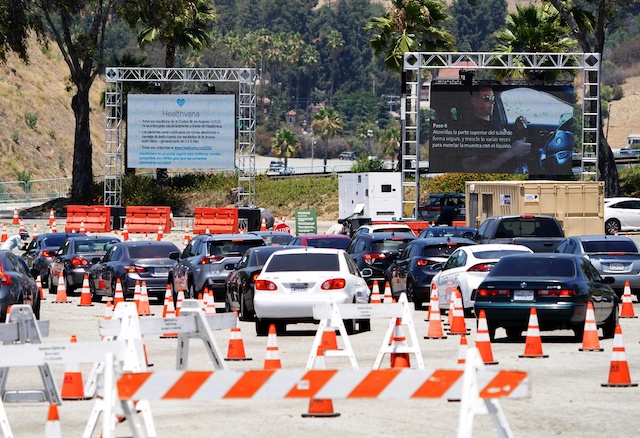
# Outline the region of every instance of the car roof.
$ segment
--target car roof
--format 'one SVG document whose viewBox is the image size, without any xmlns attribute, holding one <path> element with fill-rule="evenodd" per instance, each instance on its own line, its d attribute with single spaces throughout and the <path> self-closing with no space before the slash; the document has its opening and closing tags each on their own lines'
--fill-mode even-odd
<svg viewBox="0 0 640 438">
<path fill-rule="evenodd" d="M 473 252 L 477 252 L 491 250 L 517 250 L 522 251 L 528 253 L 534 252 L 528 247 L 523 245 L 507 244 L 478 244 L 474 245 L 468 246 L 468 250 Z"/>
<path fill-rule="evenodd" d="M 289 236 L 294 237 L 291 233 L 283 231 L 280 231 L 269 230 L 265 231 L 251 231 L 245 234 L 252 234 L 260 236 Z"/>
<path fill-rule="evenodd" d="M 262 241 L 262 237 L 251 233 L 243 233 L 241 234 L 221 234 L 205 235 L 208 236 L 207 241 L 226 240 L 231 240 L 229 239 L 238 240 L 258 240 Z"/>
<path fill-rule="evenodd" d="M 416 237 L 415 234 L 407 232 L 379 232 L 375 233 L 366 233 L 358 234 L 355 238 L 363 238 L 373 240 L 390 240 L 394 238 L 410 238 L 413 240 L 417 239 L 417 235 Z"/>
<path fill-rule="evenodd" d="M 409 229 L 411 229 L 409 225 L 405 224 L 391 223 L 389 224 L 369 224 L 360 226 L 358 229 L 368 229 L 372 230 L 388 228 Z"/>
<path fill-rule="evenodd" d="M 82 235 L 78 236 L 71 236 L 67 238 L 67 240 L 72 241 L 83 241 L 104 240 L 112 240 L 119 241 L 121 240 L 117 237 L 108 235 Z"/>
<path fill-rule="evenodd" d="M 470 239 L 459 237 L 449 236 L 451 237 L 441 237 L 419 238 L 414 240 L 413 244 L 416 245 L 426 246 L 429 245 L 438 245 L 445 244 L 451 242 L 460 243 L 464 243 L 472 245 L 476 245 L 476 242 Z"/>
<path fill-rule="evenodd" d="M 343 234 L 313 234 L 311 235 L 302 235 L 297 237 L 299 237 L 309 239 L 316 239 L 314 240 L 323 239 L 350 239 L 349 237 Z"/>
<path fill-rule="evenodd" d="M 320 248 L 301 246 L 296 246 L 286 250 L 287 254 L 294 253 L 323 253 L 338 254 L 345 251 L 344 250 L 332 248 Z M 284 248 L 282 245 L 279 249 L 280 248 Z"/>
<path fill-rule="evenodd" d="M 605 198 L 604 201 L 607 204 L 616 202 L 625 201 L 629 200 L 640 201 L 640 198 L 630 197 L 614 197 L 610 198 Z"/>
<path fill-rule="evenodd" d="M 601 241 L 605 240 L 620 241 L 629 241 L 629 240 L 633 241 L 634 240 L 627 236 L 615 235 L 584 235 L 580 236 L 574 236 L 568 237 L 576 239 L 580 241 Z"/>
<path fill-rule="evenodd" d="M 177 247 L 174 242 L 166 241 L 147 241 L 143 240 L 135 241 L 130 240 L 128 241 L 122 241 L 117 243 L 118 246 L 130 247 L 147 246 L 155 246 L 172 245 Z"/>
</svg>

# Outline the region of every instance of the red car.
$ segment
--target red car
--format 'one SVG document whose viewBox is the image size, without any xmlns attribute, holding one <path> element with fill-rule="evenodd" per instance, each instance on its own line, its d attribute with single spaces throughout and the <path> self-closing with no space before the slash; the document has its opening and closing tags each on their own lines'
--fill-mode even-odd
<svg viewBox="0 0 640 438">
<path fill-rule="evenodd" d="M 298 236 L 289 242 L 288 245 L 308 246 L 318 248 L 331 248 L 347 250 L 352 240 L 348 236 L 339 234 L 318 234 L 316 235 L 304 235 Z"/>
</svg>

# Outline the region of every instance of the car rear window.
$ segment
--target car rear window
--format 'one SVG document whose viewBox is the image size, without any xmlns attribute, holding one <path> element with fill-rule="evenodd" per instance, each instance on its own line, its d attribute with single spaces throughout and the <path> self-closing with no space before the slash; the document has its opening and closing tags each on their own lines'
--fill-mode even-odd
<svg viewBox="0 0 640 438">
<path fill-rule="evenodd" d="M 254 247 L 265 245 L 264 241 L 255 239 L 249 240 L 236 240 L 230 239 L 228 240 L 217 240 L 208 242 L 208 255 L 212 256 L 221 255 L 227 257 L 240 257 L 247 250 Z"/>
<path fill-rule="evenodd" d="M 43 246 L 48 247 L 58 247 L 62 245 L 66 239 L 66 235 L 63 233 L 59 233 L 59 235 L 53 235 L 43 238 Z"/>
<path fill-rule="evenodd" d="M 371 243 L 371 250 L 373 253 L 377 253 L 398 252 L 403 250 L 411 240 L 409 239 L 396 239 L 398 240 L 393 240 L 375 241 Z"/>
<path fill-rule="evenodd" d="M 556 222 L 551 218 L 543 218 L 537 217 L 535 218 L 506 218 L 501 221 L 501 226 L 509 233 L 509 237 L 563 237 L 563 232 Z"/>
<path fill-rule="evenodd" d="M 265 272 L 291 272 L 312 271 L 335 272 L 340 271 L 339 264 L 338 254 L 325 254 L 296 253 L 292 254 L 275 254 L 269 263 L 265 268 Z"/>
<path fill-rule="evenodd" d="M 320 248 L 333 248 L 346 250 L 351 242 L 349 239 L 333 237 L 328 237 L 324 238 L 307 238 L 307 245 L 311 247 Z"/>
<path fill-rule="evenodd" d="M 583 246 L 586 253 L 610 253 L 619 252 L 630 253 L 628 252 L 634 253 L 638 252 L 637 247 L 634 242 L 625 240 L 619 240 L 615 241 L 609 240 L 602 240 L 598 241 L 587 241 L 583 242 Z"/>
<path fill-rule="evenodd" d="M 514 257 L 509 258 L 504 258 L 499 261 L 489 273 L 489 277 L 520 277 L 524 280 L 533 277 L 542 277 L 554 279 L 557 278 L 569 278 L 575 276 L 575 265 L 573 259 L 546 258 Z"/>
<path fill-rule="evenodd" d="M 177 251 L 176 247 L 172 245 L 164 244 L 162 245 L 157 245 L 135 246 L 128 248 L 130 257 L 133 259 L 156 258 L 168 258 L 170 253 L 173 251 Z"/>
<path fill-rule="evenodd" d="M 448 245 L 443 243 L 443 244 L 434 245 L 430 245 L 423 247 L 422 254 L 423 257 L 435 257 L 448 256 L 452 254 L 455 250 L 464 245 L 455 244 L 453 243 Z"/>
<path fill-rule="evenodd" d="M 75 247 L 75 251 L 77 254 L 107 252 L 114 244 L 118 242 L 117 240 L 99 240 L 95 240 L 85 241 L 77 241 Z"/>
<path fill-rule="evenodd" d="M 475 257 L 479 259 L 498 259 L 505 256 L 515 254 L 519 254 L 526 253 L 529 251 L 515 250 L 489 250 L 485 251 L 480 251 L 474 252 Z"/>
<path fill-rule="evenodd" d="M 376 233 L 381 232 L 405 232 L 412 233 L 413 231 L 408 227 L 387 227 L 377 228 L 377 227 L 372 229 L 372 232 Z"/>
</svg>

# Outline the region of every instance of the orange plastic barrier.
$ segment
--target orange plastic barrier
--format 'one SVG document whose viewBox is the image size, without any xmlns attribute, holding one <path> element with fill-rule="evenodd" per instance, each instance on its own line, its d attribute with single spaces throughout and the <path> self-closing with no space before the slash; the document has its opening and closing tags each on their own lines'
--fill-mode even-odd
<svg viewBox="0 0 640 438">
<path fill-rule="evenodd" d="M 409 226 L 412 230 L 415 235 L 419 235 L 422 231 L 430 226 L 429 221 L 372 221 L 372 224 L 400 224 Z"/>
<path fill-rule="evenodd" d="M 452 221 L 452 226 L 456 226 L 465 227 L 467 226 L 465 221 Z"/>
<path fill-rule="evenodd" d="M 126 222 L 128 233 L 158 233 L 160 225 L 162 228 L 163 233 L 169 233 L 171 229 L 171 211 L 170 207 L 154 206 L 126 206 Z"/>
<path fill-rule="evenodd" d="M 204 234 L 208 228 L 210 234 L 217 234 L 238 233 L 238 208 L 233 208 L 195 207 L 193 234 Z"/>
<path fill-rule="evenodd" d="M 67 205 L 67 215 L 65 228 L 65 232 L 80 232 L 81 227 L 84 226 L 84 231 L 98 233 L 111 231 L 111 208 L 108 206 L 95 206 Z"/>
</svg>

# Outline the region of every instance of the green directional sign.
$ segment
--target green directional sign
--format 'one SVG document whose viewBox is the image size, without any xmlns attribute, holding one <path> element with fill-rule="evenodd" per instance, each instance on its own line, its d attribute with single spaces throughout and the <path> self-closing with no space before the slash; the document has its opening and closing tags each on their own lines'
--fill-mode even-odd
<svg viewBox="0 0 640 438">
<path fill-rule="evenodd" d="M 307 234 L 317 234 L 317 215 L 315 210 L 296 210 L 295 216 L 296 218 L 296 235 Z"/>
</svg>

